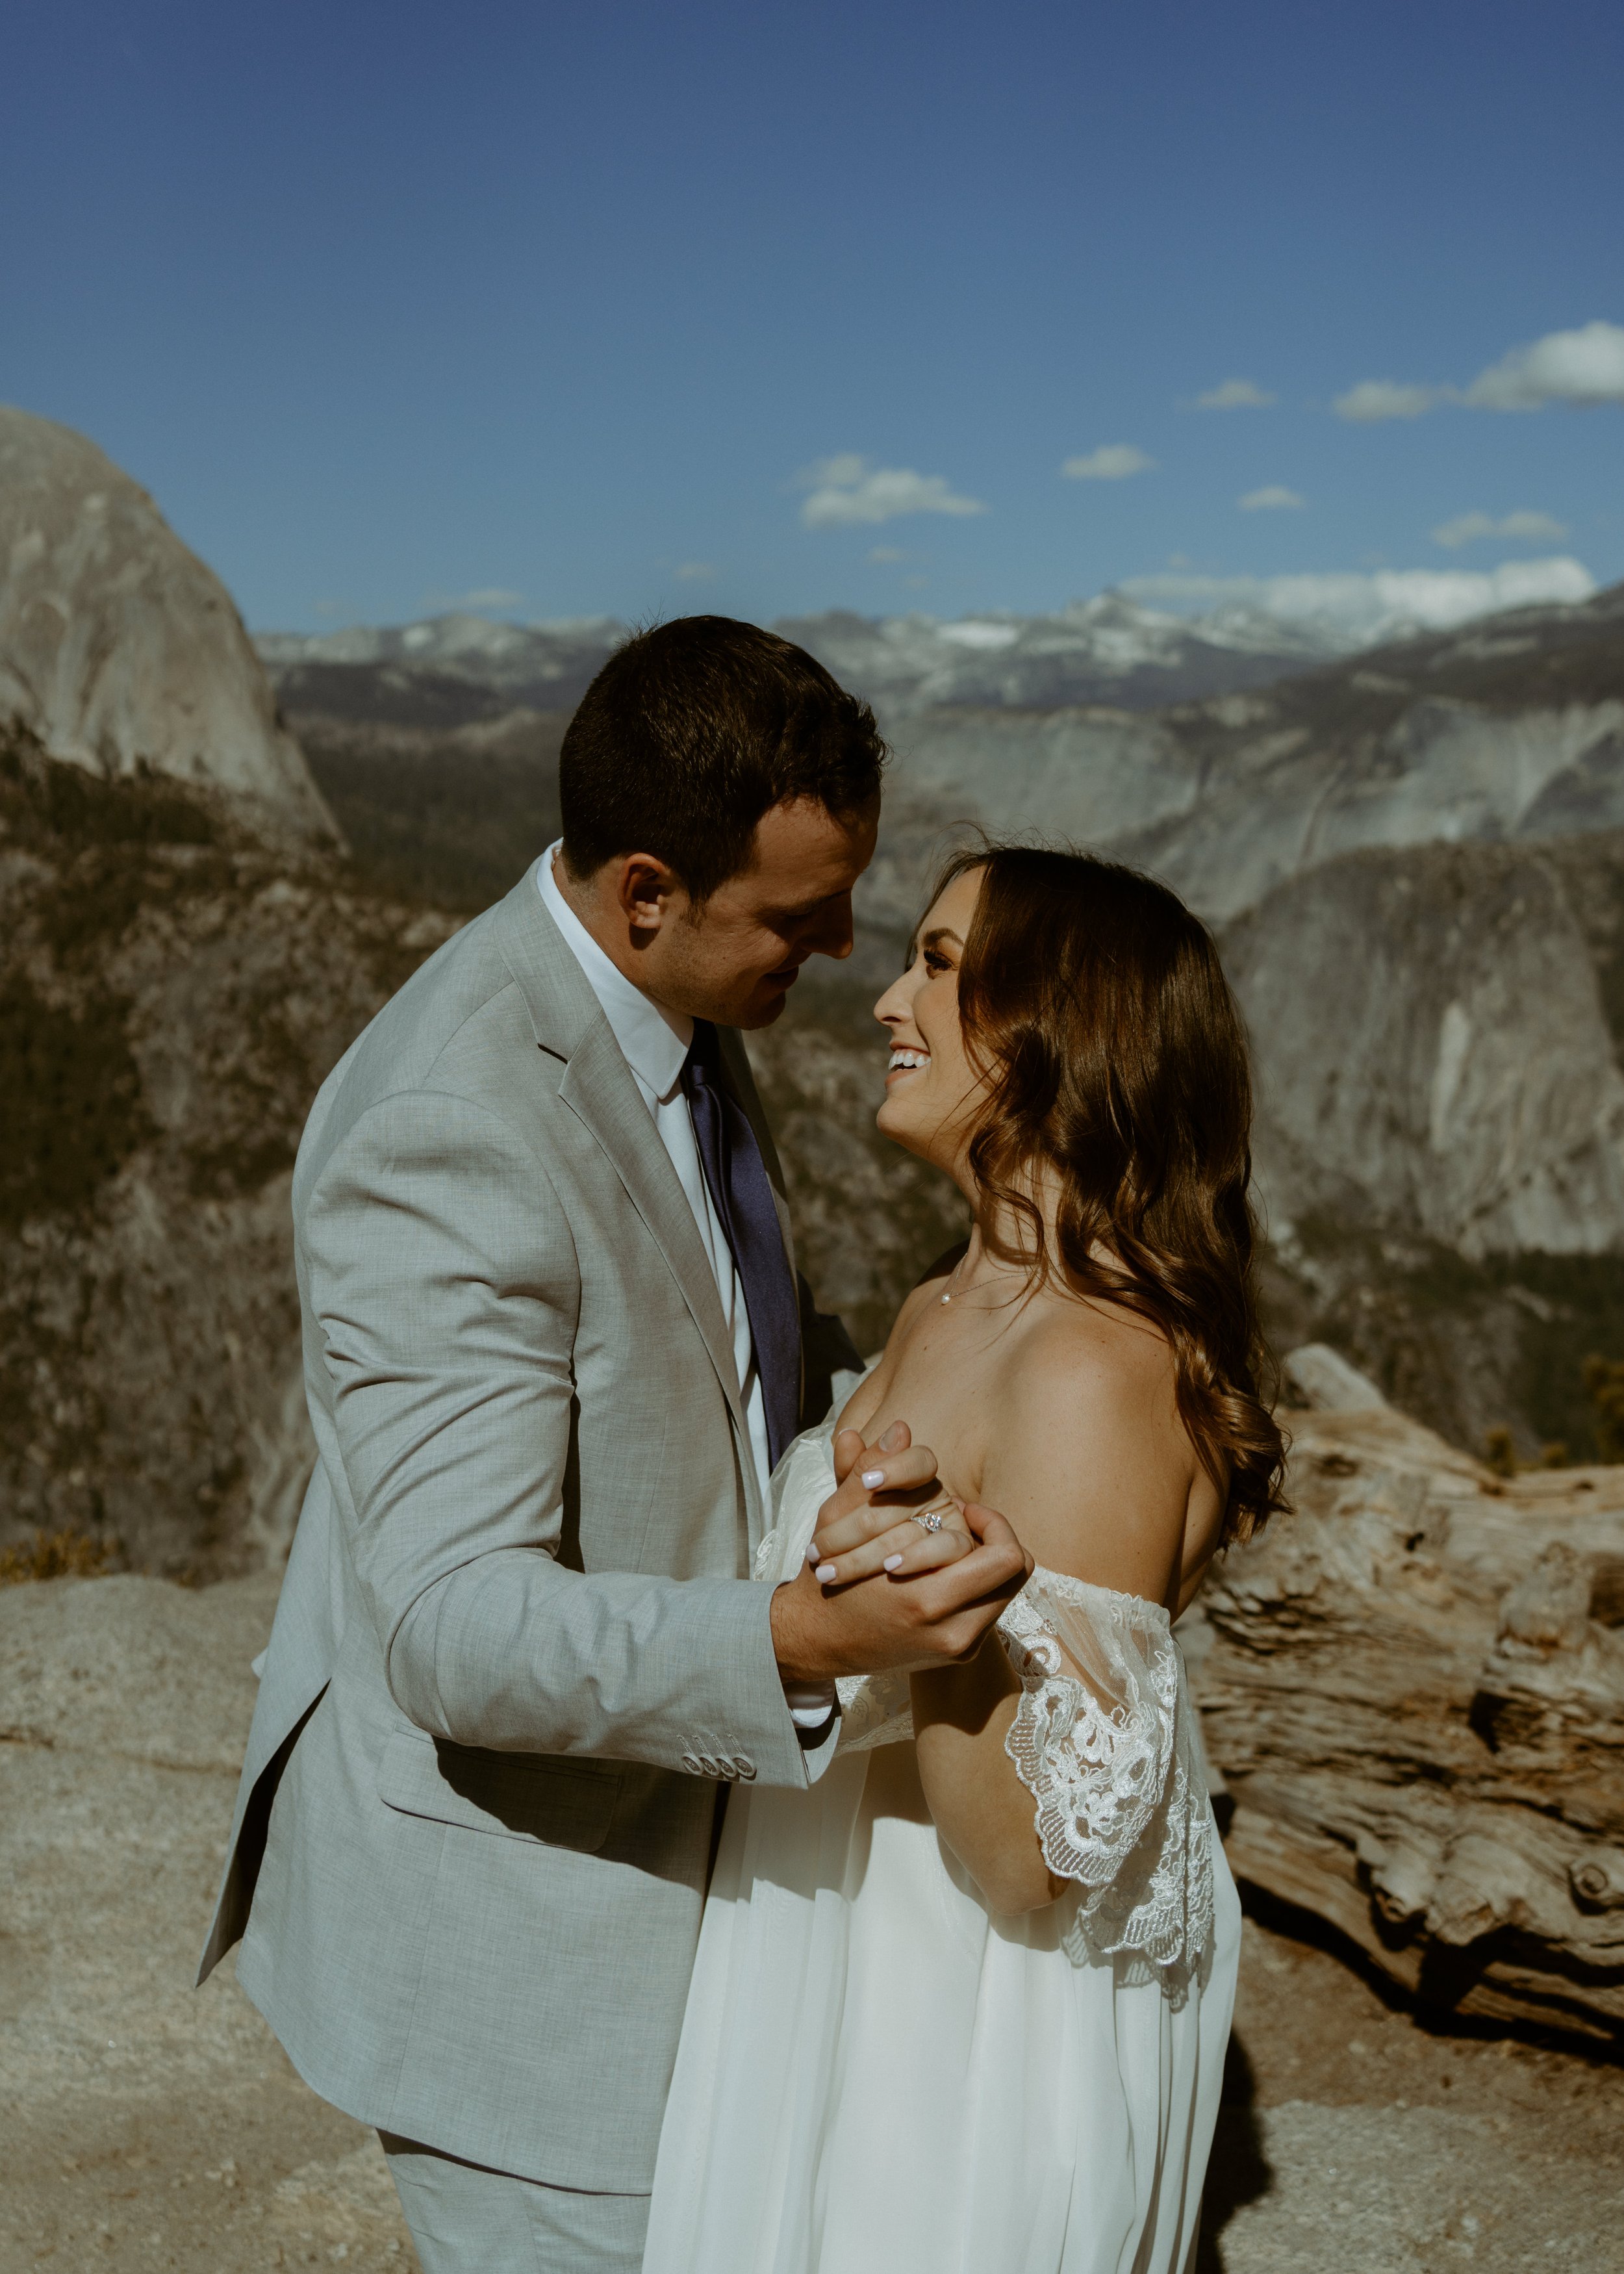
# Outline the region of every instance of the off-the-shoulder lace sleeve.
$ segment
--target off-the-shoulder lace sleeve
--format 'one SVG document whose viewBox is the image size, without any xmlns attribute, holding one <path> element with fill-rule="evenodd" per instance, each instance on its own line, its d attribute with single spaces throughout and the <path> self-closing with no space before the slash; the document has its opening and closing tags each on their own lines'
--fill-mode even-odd
<svg viewBox="0 0 1624 2274">
<path fill-rule="evenodd" d="M 1101 1954 L 1131 1953 L 1177 1977 L 1197 1966 L 1209 1938 L 1213 1902 L 1212 1824 L 1178 1648 L 1164 1608 L 1040 1568 L 999 1622 L 1000 1635 L 1023 1692 L 1004 1743 L 1018 1773 L 1036 1802 L 1036 1829 L 1049 1869 L 1079 1887 L 1078 1924 L 1090 1948 Z"/>
</svg>

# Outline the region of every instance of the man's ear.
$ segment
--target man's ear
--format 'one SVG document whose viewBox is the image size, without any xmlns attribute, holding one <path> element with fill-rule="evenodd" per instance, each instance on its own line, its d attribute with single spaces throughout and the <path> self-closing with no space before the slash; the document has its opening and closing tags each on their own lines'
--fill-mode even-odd
<svg viewBox="0 0 1624 2274">
<path fill-rule="evenodd" d="M 651 935 L 660 929 L 674 900 L 682 894 L 680 882 L 669 864 L 650 855 L 636 852 L 621 855 L 617 864 L 614 883 L 616 898 L 624 917 L 634 930 Z"/>
</svg>

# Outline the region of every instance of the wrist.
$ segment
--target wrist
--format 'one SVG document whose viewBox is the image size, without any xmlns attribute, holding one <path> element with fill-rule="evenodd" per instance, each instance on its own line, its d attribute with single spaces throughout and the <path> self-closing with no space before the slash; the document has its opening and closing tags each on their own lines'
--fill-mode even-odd
<svg viewBox="0 0 1624 2274">
<path fill-rule="evenodd" d="M 770 1607 L 770 1622 L 772 1644 L 780 1679 L 786 1689 L 829 1683 L 832 1678 L 832 1669 L 823 1663 L 806 1630 L 807 1623 L 796 1582 L 782 1581 L 775 1587 Z"/>
</svg>

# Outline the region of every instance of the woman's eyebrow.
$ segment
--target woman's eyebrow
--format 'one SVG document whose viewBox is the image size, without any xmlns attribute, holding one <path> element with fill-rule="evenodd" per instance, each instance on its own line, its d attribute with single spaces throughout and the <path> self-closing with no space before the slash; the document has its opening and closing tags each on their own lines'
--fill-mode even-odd
<svg viewBox="0 0 1624 2274">
<path fill-rule="evenodd" d="M 940 941 L 950 940 L 963 949 L 964 941 L 957 932 L 947 927 L 936 927 L 922 936 L 919 944 L 925 948 L 930 946 Z"/>
</svg>

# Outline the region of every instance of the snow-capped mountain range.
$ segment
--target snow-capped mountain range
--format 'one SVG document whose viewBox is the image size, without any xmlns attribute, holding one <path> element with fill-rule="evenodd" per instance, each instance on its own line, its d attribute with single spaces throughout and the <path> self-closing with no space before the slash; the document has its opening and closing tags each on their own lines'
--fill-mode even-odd
<svg viewBox="0 0 1624 2274">
<path fill-rule="evenodd" d="M 1092 704 L 1136 711 L 1248 689 L 1374 645 L 1444 629 L 1530 599 L 1582 604 L 1595 587 L 1578 562 L 1517 563 L 1515 576 L 1413 574 L 1266 580 L 1163 580 L 1213 604 L 1193 614 L 1177 614 L 1117 590 L 1034 616 L 995 610 L 945 621 L 918 613 L 875 619 L 841 609 L 779 621 L 773 627 L 806 647 L 891 721 L 939 705 L 1037 708 Z M 450 613 L 399 628 L 356 627 L 319 635 L 261 634 L 256 643 L 267 668 L 293 708 L 351 710 L 436 681 L 440 704 L 456 709 L 455 686 L 468 689 L 470 719 L 496 707 L 570 708 L 627 627 L 609 617 L 521 624 Z"/>
<path fill-rule="evenodd" d="M 1026 707 L 1103 702 L 1133 709 L 1255 684 L 1344 652 L 1347 644 L 1317 626 L 1302 629 L 1254 608 L 1227 606 L 1191 621 L 1110 592 L 1048 615 L 986 613 L 944 621 L 920 613 L 875 619 L 842 610 L 778 621 L 773 628 L 807 648 L 892 719 L 939 704 Z M 627 627 L 610 618 L 597 618 L 521 625 L 456 613 L 399 628 L 352 628 L 326 635 L 264 635 L 257 644 L 267 667 L 297 704 L 341 689 L 340 674 L 383 672 L 403 685 L 432 674 L 542 710 L 571 705 Z"/>
</svg>

